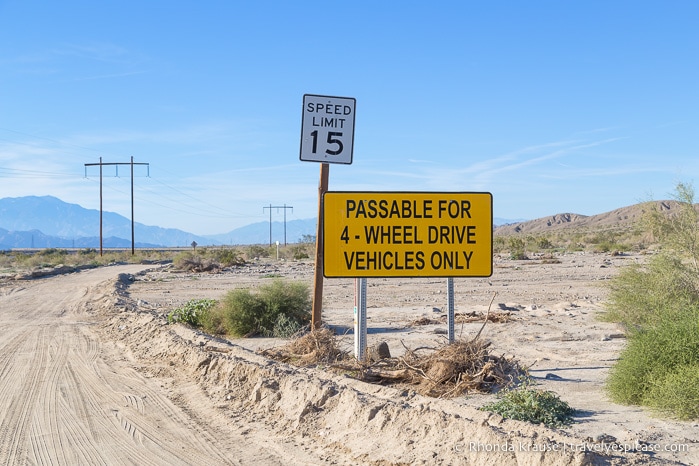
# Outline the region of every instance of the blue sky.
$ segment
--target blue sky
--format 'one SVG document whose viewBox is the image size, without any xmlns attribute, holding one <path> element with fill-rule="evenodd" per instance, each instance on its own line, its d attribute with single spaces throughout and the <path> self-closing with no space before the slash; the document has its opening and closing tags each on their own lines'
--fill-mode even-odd
<svg viewBox="0 0 699 466">
<path fill-rule="evenodd" d="M 353 164 L 330 166 L 330 189 L 354 191 L 484 191 L 493 193 L 495 217 L 532 219 L 565 212 L 593 215 L 649 199 L 668 199 L 678 181 L 696 183 L 699 174 L 699 3 L 692 1 L 502 1 L 498 2 L 166 1 L 0 1 L 0 198 L 47 194 L 89 208 L 99 208 L 99 176 L 96 168 L 85 173 L 85 163 L 134 161 L 151 165 L 135 168 L 135 221 L 147 224 L 176 228 L 199 234 L 217 234 L 269 218 L 268 205 L 288 205 L 287 221 L 316 216 L 319 164 L 299 161 L 302 98 L 305 93 L 357 98 Z M 104 209 L 130 217 L 130 181 L 127 168 L 104 168 Z M 283 211 L 272 209 L 273 220 L 283 220 Z"/>
</svg>

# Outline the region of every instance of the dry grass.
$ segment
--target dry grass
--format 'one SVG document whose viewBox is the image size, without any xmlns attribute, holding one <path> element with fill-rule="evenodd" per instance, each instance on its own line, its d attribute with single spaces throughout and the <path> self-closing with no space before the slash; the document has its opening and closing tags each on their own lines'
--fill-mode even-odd
<svg viewBox="0 0 699 466">
<path fill-rule="evenodd" d="M 511 312 L 489 312 L 486 314 L 476 311 L 466 313 L 455 313 L 454 318 L 454 322 L 457 324 L 479 322 L 505 323 L 516 319 Z M 447 319 L 447 315 L 434 319 L 423 317 L 409 323 L 410 326 L 419 326 L 440 324 L 444 324 Z"/>
<path fill-rule="evenodd" d="M 434 350 L 422 348 L 411 350 L 406 348 L 406 352 L 402 357 L 381 360 L 364 370 L 364 378 L 369 381 L 384 383 L 401 383 L 414 386 L 416 391 L 426 396 L 448 398 L 459 396 L 469 392 L 490 392 L 501 387 L 509 385 L 522 374 L 522 369 L 515 360 L 490 354 L 489 348 L 491 343 L 477 337 L 471 340 L 461 340 Z M 427 350 L 432 352 L 428 354 L 420 353 Z"/>
<path fill-rule="evenodd" d="M 524 371 L 515 359 L 491 355 L 489 349 L 491 343 L 480 338 L 481 333 L 487 322 L 507 322 L 511 313 L 491 313 L 491 307 L 496 295 L 494 294 L 486 314 L 478 313 L 460 314 L 456 322 L 484 322 L 477 334 L 471 340 L 462 340 L 437 348 L 424 348 L 410 349 L 404 346 L 406 351 L 402 357 L 380 359 L 376 361 L 358 361 L 339 349 L 336 335 L 328 327 L 313 331 L 293 340 L 284 347 L 265 350 L 262 354 L 273 359 L 304 366 L 326 364 L 345 373 L 356 374 L 359 379 L 374 383 L 412 386 L 420 394 L 433 397 L 448 398 L 459 396 L 469 392 L 489 392 L 511 385 L 524 375 Z M 424 318 L 412 325 L 424 325 L 442 322 Z"/>
<path fill-rule="evenodd" d="M 306 333 L 292 340 L 283 347 L 266 349 L 260 352 L 265 356 L 280 361 L 294 364 L 300 366 L 308 366 L 322 364 L 333 364 L 350 358 L 348 354 L 340 349 L 338 342 L 333 331 L 328 328 L 322 328 Z"/>
<path fill-rule="evenodd" d="M 389 385 L 409 386 L 422 395 L 444 398 L 456 397 L 470 392 L 489 392 L 510 385 L 523 374 L 521 366 L 513 359 L 490 354 L 489 348 L 491 343 L 477 337 L 471 340 L 463 340 L 434 349 L 428 348 L 406 349 L 406 353 L 400 358 L 387 358 L 371 363 L 358 361 L 339 348 L 338 339 L 330 329 L 324 328 L 305 334 L 291 341 L 286 346 L 260 351 L 265 357 L 300 366 L 325 365 L 368 382 Z"/>
</svg>

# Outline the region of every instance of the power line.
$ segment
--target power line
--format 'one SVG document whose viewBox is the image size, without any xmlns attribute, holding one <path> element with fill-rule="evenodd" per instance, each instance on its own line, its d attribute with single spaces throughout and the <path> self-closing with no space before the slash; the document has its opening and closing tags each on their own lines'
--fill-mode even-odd
<svg viewBox="0 0 699 466">
<path fill-rule="evenodd" d="M 63 172 L 51 172 L 32 170 L 20 169 L 12 168 L 0 167 L 0 173 L 4 172 L 15 177 L 32 178 L 62 177 L 69 176 L 79 176 L 73 173 Z"/>
<path fill-rule="evenodd" d="M 270 209 L 270 234 L 269 245 L 272 245 L 272 208 L 280 209 L 284 209 L 284 245 L 287 246 L 286 227 L 286 209 L 290 209 L 294 210 L 292 206 L 288 206 L 285 204 L 282 206 L 272 206 L 271 204 L 267 207 L 263 207 L 263 213 L 265 209 Z"/>
</svg>

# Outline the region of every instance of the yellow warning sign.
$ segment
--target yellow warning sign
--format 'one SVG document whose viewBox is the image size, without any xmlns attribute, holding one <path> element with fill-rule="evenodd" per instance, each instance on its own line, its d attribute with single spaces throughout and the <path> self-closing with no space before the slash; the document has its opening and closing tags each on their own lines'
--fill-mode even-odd
<svg viewBox="0 0 699 466">
<path fill-rule="evenodd" d="M 323 235 L 324 277 L 487 277 L 492 275 L 492 193 L 451 192 L 326 192 L 323 197 Z"/>
</svg>

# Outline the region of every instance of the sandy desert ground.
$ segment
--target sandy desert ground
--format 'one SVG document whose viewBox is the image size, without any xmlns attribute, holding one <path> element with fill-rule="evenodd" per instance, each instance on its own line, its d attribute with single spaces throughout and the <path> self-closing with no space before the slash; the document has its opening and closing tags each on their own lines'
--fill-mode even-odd
<svg viewBox="0 0 699 466">
<path fill-rule="evenodd" d="M 456 312 L 486 311 L 510 313 L 510 321 L 486 324 L 482 336 L 491 341 L 494 353 L 512 356 L 529 368 L 537 387 L 553 391 L 577 410 L 576 422 L 566 429 L 552 429 L 507 419 L 475 409 L 495 397 L 475 394 L 448 400 L 430 399 L 408 389 L 371 385 L 322 368 L 297 368 L 264 358 L 255 350 L 283 345 L 283 340 L 260 338 L 230 340 L 215 338 L 181 325 L 167 325 L 165 314 L 192 298 L 219 298 L 235 287 L 254 287 L 278 277 L 312 283 L 313 263 L 260 261 L 216 274 L 183 274 L 166 265 L 119 265 L 33 280 L 0 279 L 0 421 L 0 461 L 4 464 L 462 464 L 699 464 L 699 423 L 662 420 L 639 408 L 612 404 L 603 392 L 604 377 L 625 344 L 622 328 L 596 320 L 606 294 L 603 283 L 629 262 L 644 260 L 638 255 L 577 254 L 558 255 L 559 263 L 540 260 L 514 261 L 497 256 L 492 278 L 455 278 Z M 420 318 L 440 319 L 446 306 L 446 279 L 368 279 L 368 345 L 386 341 L 394 357 L 405 347 L 444 345 L 446 324 L 411 325 Z M 354 284 L 352 279 L 325 279 L 323 320 L 341 333 L 343 348 L 352 352 Z M 483 323 L 457 324 L 457 336 L 475 336 Z"/>
</svg>

